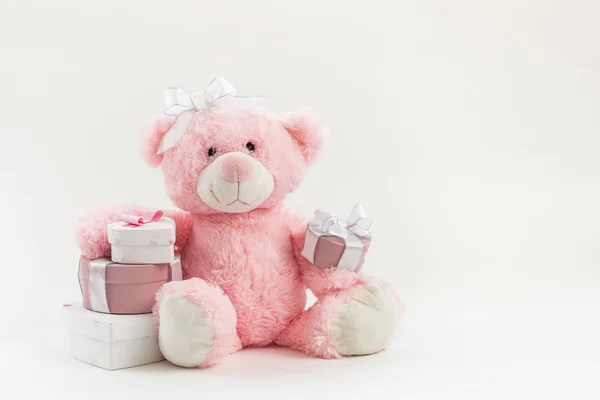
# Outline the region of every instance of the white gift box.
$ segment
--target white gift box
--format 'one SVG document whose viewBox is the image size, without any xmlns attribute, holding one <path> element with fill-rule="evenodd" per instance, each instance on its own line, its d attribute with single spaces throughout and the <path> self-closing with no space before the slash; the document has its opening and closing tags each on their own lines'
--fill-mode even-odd
<svg viewBox="0 0 600 400">
<path fill-rule="evenodd" d="M 175 225 L 173 220 L 163 216 L 159 220 L 138 225 L 133 225 L 123 221 L 110 224 L 107 227 L 108 239 L 111 245 L 111 257 L 112 261 L 118 263 L 141 264 L 154 264 L 171 263 L 174 259 Z"/>
<path fill-rule="evenodd" d="M 90 311 L 79 305 L 73 304 L 67 308 L 69 327 L 69 354 L 78 360 L 109 370 L 115 370 L 143 365 L 164 360 L 158 344 L 158 331 L 152 314 L 124 315 L 104 314 Z"/>
</svg>

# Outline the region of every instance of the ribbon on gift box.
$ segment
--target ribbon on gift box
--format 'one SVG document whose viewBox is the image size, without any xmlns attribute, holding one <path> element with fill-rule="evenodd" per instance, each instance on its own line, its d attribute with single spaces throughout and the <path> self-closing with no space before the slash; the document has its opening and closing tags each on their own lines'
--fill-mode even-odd
<svg viewBox="0 0 600 400">
<path fill-rule="evenodd" d="M 108 265 L 112 263 L 112 261 L 106 258 L 92 260 L 89 264 L 88 269 L 88 292 L 90 305 L 92 310 L 106 313 L 110 313 L 110 311 L 106 294 L 106 270 Z"/>
<path fill-rule="evenodd" d="M 146 224 L 152 222 L 156 222 L 160 220 L 163 215 L 163 210 L 154 210 L 147 212 L 139 214 L 141 215 L 121 214 L 121 220 L 129 225 L 134 226 L 138 226 Z"/>
<path fill-rule="evenodd" d="M 357 203 L 353 208 L 349 216 L 344 219 L 339 218 L 331 213 L 321 210 L 316 211 L 313 218 L 308 222 L 307 232 L 304 247 L 301 253 L 305 258 L 314 263 L 314 254 L 318 241 L 321 236 L 335 236 L 344 239 L 345 243 L 345 248 L 341 258 L 337 265 L 338 268 L 354 271 L 360 263 L 364 246 L 361 237 L 371 237 L 369 230 L 372 224 L 372 218 L 368 216 L 363 206 Z"/>
</svg>

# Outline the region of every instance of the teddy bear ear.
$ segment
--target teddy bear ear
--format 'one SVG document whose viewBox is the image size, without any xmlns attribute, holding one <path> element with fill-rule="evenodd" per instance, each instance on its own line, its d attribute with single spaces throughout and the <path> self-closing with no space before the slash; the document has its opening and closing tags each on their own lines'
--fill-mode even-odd
<svg viewBox="0 0 600 400">
<path fill-rule="evenodd" d="M 161 115 L 155 118 L 150 128 L 145 132 L 142 140 L 141 153 L 142 157 L 150 166 L 155 167 L 159 166 L 163 158 L 163 154 L 157 154 L 158 149 L 163 138 L 175 122 L 175 117 Z"/>
<path fill-rule="evenodd" d="M 318 121 L 313 112 L 307 109 L 302 109 L 295 112 L 284 114 L 282 117 L 282 124 L 299 148 L 306 163 L 311 165 L 315 160 L 323 147 L 327 135 L 325 127 Z"/>
</svg>

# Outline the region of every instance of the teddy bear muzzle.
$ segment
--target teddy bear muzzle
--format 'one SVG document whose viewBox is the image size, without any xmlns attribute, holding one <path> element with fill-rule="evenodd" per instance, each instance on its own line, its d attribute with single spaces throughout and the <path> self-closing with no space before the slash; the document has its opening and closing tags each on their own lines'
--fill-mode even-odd
<svg viewBox="0 0 600 400">
<path fill-rule="evenodd" d="M 223 160 L 220 165 L 220 177 L 226 181 L 232 183 L 242 183 L 247 181 L 252 178 L 254 166 L 253 160 L 242 153 L 236 154 L 234 153 Z"/>
<path fill-rule="evenodd" d="M 197 192 L 202 201 L 215 210 L 232 213 L 238 213 L 250 211 L 260 206 L 273 192 L 274 184 L 273 176 L 260 161 L 242 152 L 230 152 L 220 156 L 202 170 L 198 178 Z"/>
</svg>

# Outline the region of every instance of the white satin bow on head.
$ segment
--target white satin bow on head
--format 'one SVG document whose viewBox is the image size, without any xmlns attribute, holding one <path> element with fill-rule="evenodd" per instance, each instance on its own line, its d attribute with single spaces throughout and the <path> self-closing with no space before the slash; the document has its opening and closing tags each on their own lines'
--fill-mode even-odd
<svg viewBox="0 0 600 400">
<path fill-rule="evenodd" d="M 164 96 L 164 103 L 165 105 L 164 114 L 177 117 L 175 122 L 168 132 L 164 136 L 156 154 L 160 154 L 173 147 L 179 142 L 185 133 L 186 128 L 194 113 L 196 111 L 218 105 L 228 100 L 236 99 L 240 99 L 247 103 L 251 99 L 257 99 L 254 97 L 250 98 L 237 96 L 237 91 L 228 81 L 221 77 L 217 77 L 209 84 L 204 91 L 198 92 L 190 95 L 181 89 L 173 87 L 166 89 Z"/>
<path fill-rule="evenodd" d="M 227 96 L 237 95 L 237 91 L 232 85 L 223 78 L 220 77 L 213 80 L 204 91 L 195 93 L 190 96 L 186 92 L 179 88 L 169 88 L 165 90 L 164 101 L 165 107 L 164 114 L 172 116 L 178 116 L 188 111 L 196 111 L 216 104 L 221 99 Z"/>
</svg>

